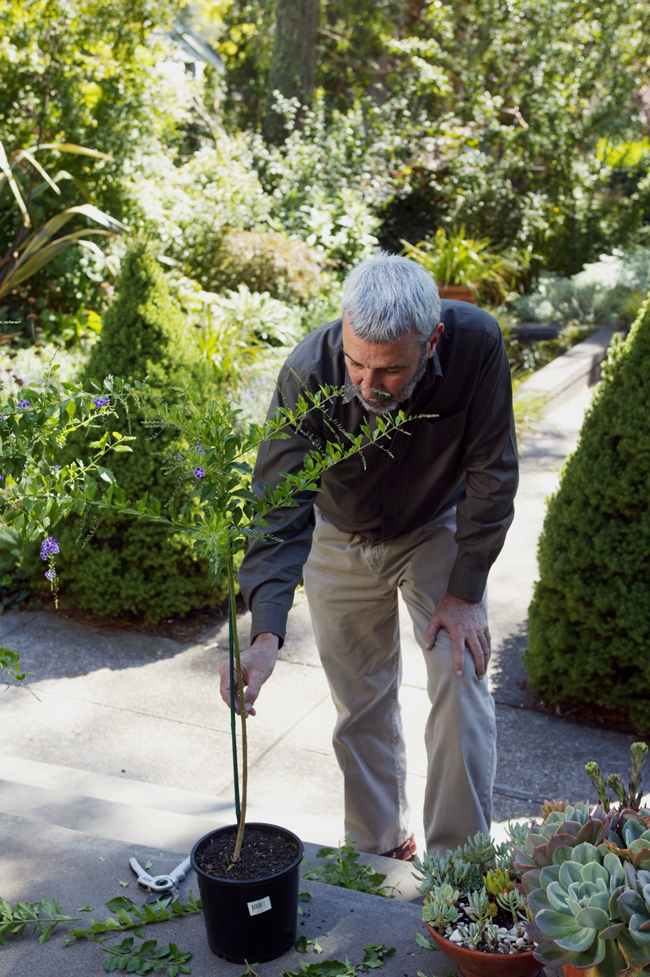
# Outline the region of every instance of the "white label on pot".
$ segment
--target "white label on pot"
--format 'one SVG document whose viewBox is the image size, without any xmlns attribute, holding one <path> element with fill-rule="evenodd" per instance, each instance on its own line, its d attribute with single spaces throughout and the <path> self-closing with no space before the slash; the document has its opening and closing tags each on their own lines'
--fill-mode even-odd
<svg viewBox="0 0 650 977">
<path fill-rule="evenodd" d="M 271 909 L 271 901 L 269 897 L 265 897 L 262 899 L 248 903 L 249 914 L 252 916 L 265 912 Z"/>
</svg>

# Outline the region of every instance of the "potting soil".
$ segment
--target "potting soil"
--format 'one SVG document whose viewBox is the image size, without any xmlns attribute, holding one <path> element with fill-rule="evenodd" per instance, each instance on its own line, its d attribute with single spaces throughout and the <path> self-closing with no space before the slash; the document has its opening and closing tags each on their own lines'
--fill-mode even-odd
<svg viewBox="0 0 650 977">
<path fill-rule="evenodd" d="M 237 830 L 233 827 L 232 833 L 222 832 L 196 853 L 196 862 L 203 871 L 217 878 L 232 880 L 255 880 L 277 875 L 292 864 L 296 860 L 297 850 L 295 845 L 282 836 L 255 828 L 245 828 L 240 856 L 238 862 L 233 862 L 233 856 Z"/>
</svg>

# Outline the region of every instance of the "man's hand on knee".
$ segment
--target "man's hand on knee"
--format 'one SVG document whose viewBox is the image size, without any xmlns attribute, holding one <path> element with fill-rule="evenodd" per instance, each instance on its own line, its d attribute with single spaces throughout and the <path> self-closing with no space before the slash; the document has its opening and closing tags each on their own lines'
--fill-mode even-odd
<svg viewBox="0 0 650 977">
<path fill-rule="evenodd" d="M 427 651 L 432 649 L 439 630 L 443 627 L 449 631 L 452 639 L 455 671 L 458 676 L 462 676 L 464 671 L 465 646 L 467 645 L 474 659 L 477 675 L 480 679 L 485 675 L 491 652 L 491 638 L 488 625 L 486 608 L 482 602 L 472 602 L 460 599 L 447 594 L 439 603 L 426 631 L 425 635 Z"/>
<path fill-rule="evenodd" d="M 256 700 L 262 686 L 271 675 L 277 658 L 279 639 L 277 635 L 270 633 L 262 633 L 257 635 L 252 646 L 241 653 L 241 663 L 243 683 L 245 687 L 244 700 L 247 715 L 252 716 L 256 714 L 253 704 Z M 230 705 L 230 666 L 228 660 L 220 667 L 221 684 L 220 689 L 221 697 L 228 706 Z M 240 714 L 240 699 L 237 680 L 237 675 L 235 669 L 235 711 Z"/>
</svg>

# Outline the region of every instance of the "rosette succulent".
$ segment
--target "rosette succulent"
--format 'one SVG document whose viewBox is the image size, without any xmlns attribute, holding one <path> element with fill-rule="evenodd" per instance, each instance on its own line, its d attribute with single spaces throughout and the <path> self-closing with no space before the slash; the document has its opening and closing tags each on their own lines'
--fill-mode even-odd
<svg viewBox="0 0 650 977">
<path fill-rule="evenodd" d="M 581 843 L 570 851 L 570 856 L 560 863 L 546 866 L 539 871 L 539 886 L 528 892 L 528 904 L 535 917 L 526 927 L 528 936 L 536 942 L 535 957 L 545 964 L 560 965 L 568 963 L 580 968 L 593 968 L 593 977 L 636 977 L 640 974 L 650 975 L 650 872 L 637 870 L 612 852 L 603 853 L 591 844 Z"/>
</svg>

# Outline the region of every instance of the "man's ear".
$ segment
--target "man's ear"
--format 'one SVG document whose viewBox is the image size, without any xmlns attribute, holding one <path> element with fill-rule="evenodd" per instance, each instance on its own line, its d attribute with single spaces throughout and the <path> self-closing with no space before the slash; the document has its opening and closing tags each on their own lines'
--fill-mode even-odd
<svg viewBox="0 0 650 977">
<path fill-rule="evenodd" d="M 439 340 L 444 330 L 444 323 L 440 322 L 435 329 L 428 341 L 427 346 L 427 358 L 431 358 L 433 356 Z"/>
</svg>

